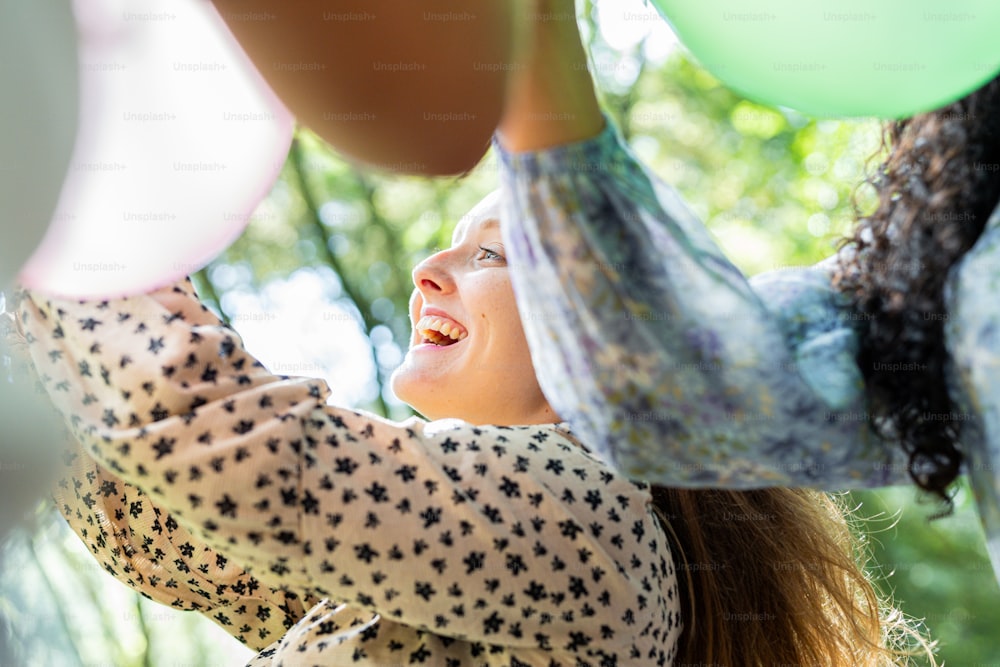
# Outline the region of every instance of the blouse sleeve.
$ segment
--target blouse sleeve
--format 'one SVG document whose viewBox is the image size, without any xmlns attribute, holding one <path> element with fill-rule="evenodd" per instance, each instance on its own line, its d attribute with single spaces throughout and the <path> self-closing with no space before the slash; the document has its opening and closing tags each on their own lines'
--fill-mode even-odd
<svg viewBox="0 0 1000 667">
<path fill-rule="evenodd" d="M 507 251 L 521 314 L 542 388 L 554 407 L 585 440 L 598 444 L 600 454 L 626 473 L 662 485 L 744 488 L 777 485 L 802 485 L 829 489 L 884 485 L 909 481 L 900 448 L 877 439 L 870 427 L 859 373 L 853 354 L 857 339 L 845 304 L 837 300 L 823 267 L 776 272 L 749 282 L 723 254 L 675 191 L 640 165 L 623 143 L 609 120 L 602 134 L 590 140 L 533 153 L 500 152 Z"/>
<path fill-rule="evenodd" d="M 951 361 L 948 371 L 949 393 L 956 402 L 956 411 L 935 418 L 961 422 L 962 451 L 986 537 L 986 544 L 996 575 L 1000 581 L 1000 300 L 996 297 L 1000 286 L 1000 207 L 996 207 L 974 247 L 952 269 L 946 282 L 944 323 L 945 341 Z"/>
<path fill-rule="evenodd" d="M 69 302 L 22 293 L 19 311 L 40 380 L 88 454 L 112 474 L 136 488 L 194 538 L 271 588 L 299 591 L 377 613 L 390 620 L 450 637 L 593 657 L 595 647 L 621 644 L 622 655 L 640 639 L 607 628 L 605 618 L 642 618 L 672 607 L 664 602 L 673 573 L 662 531 L 649 510 L 649 489 L 614 474 L 553 427 L 477 427 L 458 421 L 393 423 L 369 414 L 325 405 L 329 389 L 321 380 L 272 375 L 247 353 L 238 335 L 203 308 L 187 281 L 149 295 L 99 303 Z M 666 642 L 666 630 L 654 635 Z"/>
<path fill-rule="evenodd" d="M 59 459 L 53 478 L 57 480 L 52 495 L 56 507 L 102 569 L 126 585 L 150 599 L 179 610 L 200 612 L 250 648 L 261 650 L 279 638 L 318 601 L 292 591 L 264 586 L 245 570 L 192 535 L 168 512 L 137 488 L 98 465 L 65 429 L 51 429 L 51 436 L 62 439 L 49 448 Z M 13 377 L 22 391 L 29 391 L 34 365 L 16 322 L 0 322 L 0 330 L 5 328 L 13 362 Z M 3 313 L 0 317 L 8 321 L 11 313 Z"/>
<path fill-rule="evenodd" d="M 148 598 L 180 610 L 201 612 L 244 644 L 259 651 L 277 640 L 318 601 L 294 592 L 263 585 L 244 569 L 190 533 L 168 512 L 155 503 L 139 489 L 104 470 L 77 446 L 67 453 L 62 477 L 54 494 L 56 504 L 70 526 L 105 571 Z"/>
</svg>

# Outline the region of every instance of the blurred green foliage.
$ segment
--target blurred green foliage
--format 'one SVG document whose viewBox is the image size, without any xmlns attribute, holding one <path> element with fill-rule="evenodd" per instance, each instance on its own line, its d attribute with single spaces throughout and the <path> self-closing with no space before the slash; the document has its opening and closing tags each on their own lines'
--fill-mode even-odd
<svg viewBox="0 0 1000 667">
<path fill-rule="evenodd" d="M 880 129 L 876 121 L 813 120 L 790 111 L 763 107 L 731 93 L 679 52 L 653 59 L 645 42 L 613 49 L 590 18 L 585 31 L 604 104 L 642 160 L 680 191 L 730 256 L 749 275 L 783 266 L 811 263 L 831 254 L 837 240 L 852 227 L 857 205 L 864 212 L 872 206 L 872 192 L 859 186 L 870 159 L 880 150 Z M 204 300 L 240 329 L 246 299 L 311 271 L 323 284 L 323 299 L 338 310 L 307 314 L 279 336 L 290 349 L 324 319 L 353 319 L 376 368 L 368 377 L 338 377 L 337 382 L 365 385 L 354 405 L 400 419 L 410 412 L 385 390 L 385 382 L 408 339 L 407 305 L 411 267 L 434 250 L 448 245 L 453 224 L 497 183 L 497 164 L 491 154 L 466 178 L 431 181 L 363 171 L 337 157 L 309 132 L 300 130 L 280 178 L 240 239 L 195 279 Z M 43 513 L 34 536 L 20 535 L 7 549 L 0 605 L 15 631 L 12 643 L 28 665 L 207 666 L 243 664 L 250 654 L 207 620 L 141 600 L 97 568 L 59 519 Z M 874 558 L 870 568 L 907 614 L 926 620 L 931 636 L 940 642 L 939 658 L 954 666 L 1000 664 L 995 628 L 1000 626 L 1000 592 L 988 562 L 969 492 L 963 481 L 957 493 L 955 515 L 928 523 L 937 506 L 921 503 L 915 489 L 901 488 L 848 495 Z M 303 349 L 297 358 L 302 369 L 328 370 L 340 360 Z M 325 347 L 337 348 L 339 340 L 329 339 Z M 583 3 L 589 18 L 594 6 Z"/>
</svg>

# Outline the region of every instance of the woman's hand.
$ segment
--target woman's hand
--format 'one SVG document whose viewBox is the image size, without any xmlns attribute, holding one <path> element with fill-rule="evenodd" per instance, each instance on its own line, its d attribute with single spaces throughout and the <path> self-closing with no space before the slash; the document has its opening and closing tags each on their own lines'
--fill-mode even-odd
<svg viewBox="0 0 1000 667">
<path fill-rule="evenodd" d="M 522 0 L 424 0 L 418 2 L 394 0 L 213 0 L 214 4 L 264 78 L 299 121 L 348 156 L 391 171 L 427 175 L 455 174 L 473 168 L 485 152 L 501 115 L 513 48 L 512 13 Z"/>
<path fill-rule="evenodd" d="M 532 151 L 591 138 L 601 131 L 604 121 L 595 93 L 577 23 L 574 0 L 533 0 L 518 6 L 514 24 L 520 41 L 518 59 L 513 65 L 508 84 L 507 102 L 498 131 L 501 144 L 510 151 Z"/>
</svg>

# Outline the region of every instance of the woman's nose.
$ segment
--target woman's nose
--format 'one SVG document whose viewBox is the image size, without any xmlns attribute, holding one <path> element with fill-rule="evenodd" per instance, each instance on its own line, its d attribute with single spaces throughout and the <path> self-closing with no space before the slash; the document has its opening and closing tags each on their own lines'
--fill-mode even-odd
<svg viewBox="0 0 1000 667">
<path fill-rule="evenodd" d="M 413 281 L 418 290 L 425 294 L 448 292 L 454 288 L 454 283 L 445 261 L 444 251 L 433 254 L 421 262 L 415 267 L 412 273 Z"/>
</svg>

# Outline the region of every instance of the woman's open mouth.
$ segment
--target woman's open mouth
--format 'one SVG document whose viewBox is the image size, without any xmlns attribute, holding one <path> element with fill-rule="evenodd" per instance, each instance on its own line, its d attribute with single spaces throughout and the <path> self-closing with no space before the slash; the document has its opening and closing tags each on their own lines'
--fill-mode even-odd
<svg viewBox="0 0 1000 667">
<path fill-rule="evenodd" d="M 442 347 L 450 346 L 465 339 L 469 334 L 464 327 L 456 322 L 445 317 L 433 316 L 423 316 L 416 324 L 415 328 L 421 339 L 419 344 L 430 344 Z"/>
</svg>

